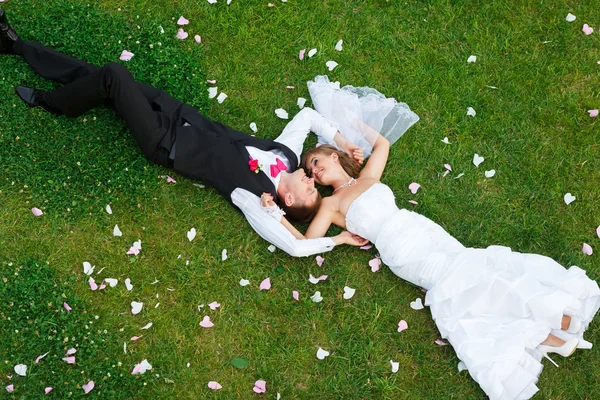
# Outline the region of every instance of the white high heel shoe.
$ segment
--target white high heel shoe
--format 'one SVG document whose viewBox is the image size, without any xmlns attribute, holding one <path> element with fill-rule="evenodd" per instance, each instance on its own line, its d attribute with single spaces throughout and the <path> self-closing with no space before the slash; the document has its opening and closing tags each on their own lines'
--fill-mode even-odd
<svg viewBox="0 0 600 400">
<path fill-rule="evenodd" d="M 543 356 L 549 360 L 557 367 L 559 366 L 548 356 L 548 353 L 555 353 L 559 354 L 564 357 L 568 357 L 574 353 L 579 343 L 579 339 L 573 338 L 568 341 L 560 347 L 543 345 L 538 345 L 537 349 L 542 352 Z"/>
<path fill-rule="evenodd" d="M 574 334 L 578 333 L 581 329 L 582 327 L 582 323 L 580 319 L 576 317 L 572 316 L 569 318 L 571 318 L 569 326 L 567 329 L 567 332 Z"/>
</svg>

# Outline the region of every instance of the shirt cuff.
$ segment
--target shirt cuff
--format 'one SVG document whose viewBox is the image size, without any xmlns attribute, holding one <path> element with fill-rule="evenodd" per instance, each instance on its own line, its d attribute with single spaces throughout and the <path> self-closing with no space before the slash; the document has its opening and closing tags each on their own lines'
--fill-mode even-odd
<svg viewBox="0 0 600 400">
<path fill-rule="evenodd" d="M 266 206 L 262 206 L 261 204 L 262 209 L 266 212 L 273 218 L 277 221 L 280 222 L 282 217 L 287 214 L 284 211 L 276 205 Z"/>
</svg>

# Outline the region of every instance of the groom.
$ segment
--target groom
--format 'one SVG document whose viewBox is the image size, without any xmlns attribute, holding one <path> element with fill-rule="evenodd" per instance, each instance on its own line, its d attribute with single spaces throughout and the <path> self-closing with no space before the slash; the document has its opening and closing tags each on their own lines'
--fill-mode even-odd
<svg viewBox="0 0 600 400">
<path fill-rule="evenodd" d="M 36 43 L 22 40 L 8 22 L 5 12 L 0 8 L 0 53 L 19 55 L 42 77 L 60 82 L 65 85 L 49 92 L 19 86 L 16 90 L 20 98 L 31 107 L 40 107 L 55 114 L 76 117 L 103 103 L 114 108 L 125 121 L 138 145 L 150 161 L 173 169 L 182 175 L 192 179 L 199 179 L 212 186 L 242 212 L 254 230 L 263 238 L 293 256 L 305 256 L 328 251 L 338 244 L 358 245 L 363 243 L 346 231 L 330 238 L 308 239 L 293 236 L 280 222 L 282 213 L 277 209 L 262 208 L 260 200 L 261 193 L 270 193 L 291 219 L 308 220 L 314 216 L 321 200 L 312 180 L 298 166 L 303 144 L 310 130 L 351 153 L 356 148 L 342 137 L 335 126 L 314 110 L 306 108 L 299 112 L 276 140 L 266 140 L 247 135 L 203 116 L 194 108 L 175 99 L 165 92 L 134 80 L 123 64 L 111 63 L 99 68 Z"/>
</svg>

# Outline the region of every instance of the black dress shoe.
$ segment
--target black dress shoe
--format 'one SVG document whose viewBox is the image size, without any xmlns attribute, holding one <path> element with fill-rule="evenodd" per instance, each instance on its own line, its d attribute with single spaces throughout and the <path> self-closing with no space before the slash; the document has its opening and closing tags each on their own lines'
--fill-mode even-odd
<svg viewBox="0 0 600 400">
<path fill-rule="evenodd" d="M 44 98 L 45 91 L 35 89 L 22 86 L 18 86 L 15 91 L 18 95 L 25 103 L 31 107 L 37 107 L 39 106 L 43 108 L 47 111 L 59 115 L 63 114 L 61 111 L 48 105 Z"/>
<path fill-rule="evenodd" d="M 13 53 L 13 48 L 15 43 L 19 37 L 15 31 L 8 22 L 5 11 L 2 9 L 0 9 L 0 53 Z"/>
</svg>

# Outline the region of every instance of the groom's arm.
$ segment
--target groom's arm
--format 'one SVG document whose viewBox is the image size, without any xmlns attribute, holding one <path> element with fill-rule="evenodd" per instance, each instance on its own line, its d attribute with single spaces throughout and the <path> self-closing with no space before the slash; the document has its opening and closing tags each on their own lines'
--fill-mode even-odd
<svg viewBox="0 0 600 400">
<path fill-rule="evenodd" d="M 252 227 L 261 237 L 292 256 L 297 257 L 314 255 L 332 250 L 335 245 L 344 243 L 343 239 L 339 235 L 332 238 L 298 239 L 289 231 L 285 227 L 282 223 L 272 216 L 261 206 L 259 197 L 248 191 L 237 187 L 232 193 L 231 197 L 234 205 L 240 209 Z"/>
</svg>

